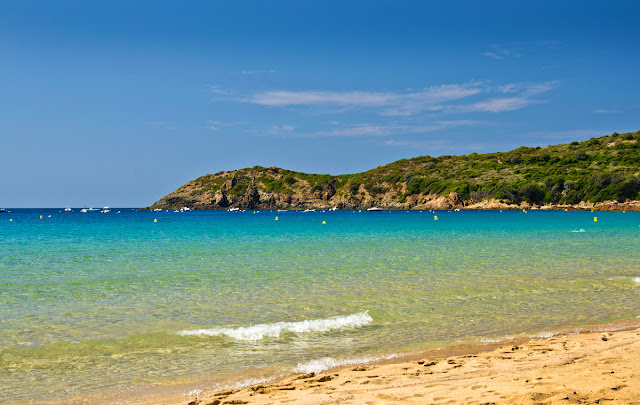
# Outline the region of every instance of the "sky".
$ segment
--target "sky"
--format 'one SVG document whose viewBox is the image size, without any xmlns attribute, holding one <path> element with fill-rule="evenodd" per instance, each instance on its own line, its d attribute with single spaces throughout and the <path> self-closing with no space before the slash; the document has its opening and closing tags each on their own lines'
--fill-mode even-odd
<svg viewBox="0 0 640 405">
<path fill-rule="evenodd" d="M 215 1 L 0 1 L 0 207 L 145 207 L 187 182 L 205 174 L 260 165 L 313 173 L 343 174 L 360 172 L 404 158 L 508 151 L 521 146 L 544 146 L 640 129 L 640 3 L 635 1 L 379 1 L 375 0 Z"/>
</svg>

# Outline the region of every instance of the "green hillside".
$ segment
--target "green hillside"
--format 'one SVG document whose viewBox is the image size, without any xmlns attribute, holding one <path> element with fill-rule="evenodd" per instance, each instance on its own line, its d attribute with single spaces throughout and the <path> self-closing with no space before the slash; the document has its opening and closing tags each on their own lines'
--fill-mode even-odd
<svg viewBox="0 0 640 405">
<path fill-rule="evenodd" d="M 491 198 L 516 202 L 575 204 L 587 200 L 594 202 L 612 200 L 640 199 L 640 131 L 634 133 L 618 134 L 567 144 L 554 145 L 543 148 L 522 147 L 506 153 L 474 154 L 460 156 L 420 157 L 398 161 L 351 177 L 347 185 L 348 192 L 354 189 L 354 184 L 362 183 L 369 192 L 375 193 L 400 183 L 406 183 L 406 190 L 403 197 L 416 194 L 444 194 L 456 191 L 463 200 L 479 200 Z"/>
<path fill-rule="evenodd" d="M 439 197 L 448 196 L 454 206 L 495 199 L 507 204 L 551 204 L 570 205 L 585 202 L 640 200 L 640 131 L 634 133 L 614 134 L 586 141 L 540 147 L 523 147 L 507 152 L 434 157 L 424 156 L 400 160 L 362 173 L 346 175 L 325 175 L 309 174 L 276 168 L 255 167 L 203 176 L 186 184 L 156 203 L 151 207 L 170 208 L 182 206 L 204 209 L 217 209 L 235 206 L 242 208 L 283 208 L 336 206 L 354 208 L 377 205 L 389 208 L 415 208 Z"/>
</svg>

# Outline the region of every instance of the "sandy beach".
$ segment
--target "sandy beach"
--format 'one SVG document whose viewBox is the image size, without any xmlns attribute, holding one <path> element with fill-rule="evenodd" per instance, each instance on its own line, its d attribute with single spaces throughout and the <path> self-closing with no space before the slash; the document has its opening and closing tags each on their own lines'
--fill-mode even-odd
<svg viewBox="0 0 640 405">
<path fill-rule="evenodd" d="M 488 351 L 444 357 L 426 356 L 420 359 L 393 363 L 358 366 L 318 373 L 295 375 L 272 384 L 262 384 L 241 389 L 211 393 L 202 393 L 200 397 L 186 402 L 192 404 L 372 404 L 436 404 L 453 403 L 486 404 L 501 403 L 536 404 L 599 403 L 624 404 L 640 403 L 640 329 L 605 332 L 596 332 L 557 336 L 504 345 Z"/>
</svg>

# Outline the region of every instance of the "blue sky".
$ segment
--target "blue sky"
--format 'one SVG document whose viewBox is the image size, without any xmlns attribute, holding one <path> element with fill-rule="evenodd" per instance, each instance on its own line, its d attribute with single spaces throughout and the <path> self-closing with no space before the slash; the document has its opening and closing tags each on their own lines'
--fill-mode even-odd
<svg viewBox="0 0 640 405">
<path fill-rule="evenodd" d="M 640 129 L 640 44 L 640 3 L 632 1 L 444 1 L 132 1 L 26 1 L 1 1 L 0 7 L 0 207 L 146 206 L 190 180 L 204 174 L 256 165 L 273 166 L 312 173 L 354 173 L 413 156 L 505 151 L 524 145 L 541 146 Z"/>
</svg>

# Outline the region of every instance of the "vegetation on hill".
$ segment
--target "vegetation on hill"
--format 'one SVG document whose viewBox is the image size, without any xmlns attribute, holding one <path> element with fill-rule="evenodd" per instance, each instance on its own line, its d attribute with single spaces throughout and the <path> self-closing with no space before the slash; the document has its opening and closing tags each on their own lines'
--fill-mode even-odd
<svg viewBox="0 0 640 405">
<path fill-rule="evenodd" d="M 228 206 L 240 206 L 245 208 L 299 206 L 324 204 L 354 207 L 385 203 L 390 208 L 412 208 L 441 196 L 451 196 L 462 204 L 494 199 L 510 204 L 577 204 L 582 201 L 598 202 L 613 200 L 640 200 L 640 131 L 633 133 L 613 134 L 580 142 L 539 147 L 523 147 L 507 152 L 434 157 L 426 156 L 400 160 L 362 173 L 338 176 L 309 174 L 276 168 L 255 167 L 203 176 L 189 183 L 160 200 L 154 207 L 174 206 L 182 204 L 203 208 L 224 208 Z"/>
</svg>

